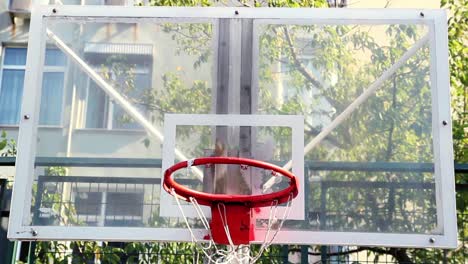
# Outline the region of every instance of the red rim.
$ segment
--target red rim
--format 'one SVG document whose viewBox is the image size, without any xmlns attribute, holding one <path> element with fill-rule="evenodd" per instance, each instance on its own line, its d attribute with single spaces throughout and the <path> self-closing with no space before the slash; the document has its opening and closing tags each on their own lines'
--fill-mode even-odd
<svg viewBox="0 0 468 264">
<path fill-rule="evenodd" d="M 210 164 L 241 164 L 264 169 L 271 170 L 280 174 L 285 177 L 290 179 L 289 187 L 274 193 L 258 195 L 242 195 L 216 194 L 206 193 L 192 190 L 178 183 L 171 177 L 173 172 L 187 167 L 189 161 L 184 161 L 176 164 L 166 170 L 164 174 L 163 188 L 170 194 L 173 188 L 178 195 L 188 201 L 190 197 L 195 198 L 199 204 L 210 206 L 217 203 L 232 204 L 247 204 L 250 208 L 259 207 L 271 206 L 272 201 L 278 200 L 278 204 L 287 202 L 292 194 L 292 198 L 296 197 L 298 193 L 298 182 L 296 176 L 290 172 L 282 168 L 272 164 L 256 160 L 233 157 L 201 157 L 193 160 L 192 166 Z"/>
</svg>

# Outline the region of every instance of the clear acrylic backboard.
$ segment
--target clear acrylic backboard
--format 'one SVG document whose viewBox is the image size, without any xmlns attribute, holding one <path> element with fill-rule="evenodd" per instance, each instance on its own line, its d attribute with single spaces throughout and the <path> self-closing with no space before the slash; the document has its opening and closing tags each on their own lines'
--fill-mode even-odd
<svg viewBox="0 0 468 264">
<path fill-rule="evenodd" d="M 299 179 L 300 192 L 293 203 L 290 216 L 273 242 L 284 244 L 325 244 L 424 247 L 456 247 L 456 227 L 450 111 L 446 14 L 441 10 L 392 10 L 200 8 L 163 8 L 103 6 L 36 6 L 32 15 L 18 149 L 17 167 L 9 239 L 29 240 L 192 241 L 172 196 L 160 190 L 163 170 L 179 161 L 206 156 L 228 156 L 249 158 L 270 162 L 292 171 Z M 225 175 L 201 166 L 191 174 L 183 173 L 173 176 L 182 183 L 198 191 L 250 195 L 284 189 L 284 183 L 253 170 L 246 179 L 234 171 Z M 269 208 L 263 208 L 265 214 L 259 213 L 255 233 L 265 233 L 262 222 Z M 199 225 L 187 204 L 183 204 L 194 227 Z M 55 126 L 43 122 L 57 118 Z M 195 234 L 201 238 L 205 235 L 201 230 Z M 214 176 L 212 187 L 207 179 Z"/>
</svg>

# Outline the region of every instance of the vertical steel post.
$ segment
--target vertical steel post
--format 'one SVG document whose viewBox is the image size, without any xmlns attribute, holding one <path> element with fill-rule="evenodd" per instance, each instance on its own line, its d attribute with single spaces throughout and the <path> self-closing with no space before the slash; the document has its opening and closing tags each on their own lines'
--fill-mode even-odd
<svg viewBox="0 0 468 264">
<path fill-rule="evenodd" d="M 301 264 L 308 264 L 309 262 L 308 256 L 308 252 L 309 246 L 307 245 L 301 245 Z"/>
<path fill-rule="evenodd" d="M 289 262 L 288 256 L 289 254 L 289 246 L 287 245 L 283 245 L 281 248 L 281 256 L 284 264 L 288 264 Z"/>
<path fill-rule="evenodd" d="M 328 184 L 324 183 L 326 182 L 321 181 L 321 191 L 320 198 L 321 196 L 320 213 L 320 229 L 325 231 L 326 227 L 326 212 L 327 208 L 326 203 L 327 202 L 326 197 L 328 189 Z M 321 263 L 327 263 L 327 251 L 328 247 L 326 246 L 321 246 Z"/>
<path fill-rule="evenodd" d="M 30 264 L 34 264 L 35 260 L 35 254 L 36 242 L 34 241 L 32 241 L 29 243 L 28 256 L 27 262 Z"/>
</svg>

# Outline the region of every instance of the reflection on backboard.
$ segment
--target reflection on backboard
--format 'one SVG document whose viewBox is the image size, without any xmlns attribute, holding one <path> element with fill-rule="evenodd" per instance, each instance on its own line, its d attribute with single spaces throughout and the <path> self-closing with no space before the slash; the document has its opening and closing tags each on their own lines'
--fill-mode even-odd
<svg viewBox="0 0 468 264">
<path fill-rule="evenodd" d="M 453 170 L 450 125 L 441 122 L 450 120 L 448 79 L 446 18 L 443 11 L 429 9 L 422 18 L 416 10 L 372 10 L 238 9 L 145 8 L 60 6 L 53 13 L 51 7 L 36 8 L 32 18 L 22 115 L 28 114 L 32 118 L 21 121 L 16 185 L 9 237 L 15 239 L 53 239 L 192 241 L 172 196 L 160 190 L 163 170 L 178 162 L 205 156 L 243 157 L 272 163 L 294 173 L 299 178 L 299 194 L 292 204 L 291 213 L 273 243 L 292 244 L 332 244 L 428 247 L 453 247 L 456 243 Z M 225 194 L 263 194 L 284 188 L 284 183 L 254 170 L 247 175 L 234 168 L 220 166 L 193 168 L 191 175 L 181 171 L 173 177 L 194 190 Z M 39 115 L 46 115 L 48 105 L 61 102 L 61 121 L 57 127 L 38 126 Z M 46 56 L 46 50 L 60 54 L 65 69 L 62 75 L 52 75 L 43 65 L 54 64 L 53 57 Z M 194 216 L 196 212 L 187 204 L 182 204 L 198 238 L 205 236 Z M 263 208 L 255 228 L 256 235 L 266 232 L 262 224 L 269 208 Z"/>
</svg>

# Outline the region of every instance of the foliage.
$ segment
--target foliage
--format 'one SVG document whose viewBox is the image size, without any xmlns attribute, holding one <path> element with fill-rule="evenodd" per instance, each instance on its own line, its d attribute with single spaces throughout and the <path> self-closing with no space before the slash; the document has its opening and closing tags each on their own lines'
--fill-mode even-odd
<svg viewBox="0 0 468 264">
<path fill-rule="evenodd" d="M 107 242 L 85 241 L 76 241 L 68 242 L 52 241 L 50 242 L 37 242 L 35 263 L 61 263 L 90 263 L 95 261 L 99 261 L 102 263 L 116 264 L 121 262 L 120 255 L 124 254 L 124 249 L 116 247 L 109 246 Z"/>
<path fill-rule="evenodd" d="M 257 7 L 315 7 L 317 8 L 328 7 L 328 4 L 326 0 L 261 0 L 239 0 L 230 2 L 222 0 L 221 1 L 217 0 L 151 0 L 149 5 L 156 6 L 200 6 L 205 7 L 217 5 L 226 6 L 234 6 Z M 142 5 L 142 3 L 139 4 Z"/>
<path fill-rule="evenodd" d="M 324 126 L 333 120 L 406 51 L 428 31 L 424 27 L 397 25 L 377 27 L 379 32 L 386 32 L 384 44 L 371 29 L 365 26 L 291 25 L 268 25 L 260 29 L 260 81 L 259 112 L 267 114 L 290 113 L 302 114 L 306 119 L 306 128 L 310 134 L 306 135 L 305 141 L 310 142 Z M 431 137 L 431 106 L 429 80 L 428 48 L 423 48 L 410 58 L 390 79 L 360 106 L 321 143 L 308 153 L 306 160 L 339 161 L 432 162 Z M 328 200 L 327 210 L 340 212 L 344 216 L 327 219 L 327 225 L 316 227 L 314 222 L 309 228 L 370 231 L 381 232 L 420 232 L 433 229 L 436 218 L 412 214 L 406 205 L 411 204 L 422 211 L 428 210 L 432 216 L 436 206 L 430 194 L 422 195 L 413 190 L 406 192 L 386 189 L 373 191 L 347 188 L 345 194 L 341 188 L 329 189 L 328 195 L 335 198 Z M 394 182 L 431 181 L 432 174 L 408 173 L 368 173 L 360 171 L 348 172 L 333 172 L 313 173 L 325 180 L 354 181 L 379 181 L 390 185 Z M 310 211 L 320 211 L 320 188 L 310 192 L 317 195 L 309 202 L 314 208 Z M 281 101 L 272 87 L 283 87 Z M 365 214 L 367 210 L 372 211 L 372 218 Z"/>
<path fill-rule="evenodd" d="M 198 57 L 193 64 L 193 68 L 195 69 L 199 68 L 202 64 L 206 63 L 212 55 L 213 51 L 211 47 L 211 44 L 213 40 L 213 25 L 209 23 L 200 23 L 178 24 L 167 23 L 163 25 L 163 32 L 170 34 L 173 41 L 175 41 L 176 46 L 175 55 L 193 56 Z"/>
<path fill-rule="evenodd" d="M 1 138 L 2 140 L 0 142 L 0 151 L 4 149 L 7 145 L 7 141 L 8 142 L 6 138 L 6 132 L 4 131 L 3 130 L 1 134 Z"/>
<path fill-rule="evenodd" d="M 449 10 L 450 16 L 448 23 L 449 27 L 449 51 L 450 79 L 452 99 L 451 101 L 452 113 L 453 142 L 455 163 L 468 163 L 468 0 L 441 0 L 441 6 Z M 458 216 L 458 223 L 459 233 L 462 238 L 466 239 L 467 228 L 468 196 L 468 191 L 458 191 L 456 197 Z M 426 259 L 442 259 L 442 255 L 440 251 L 432 250 L 416 250 L 412 249 L 408 251 L 415 263 L 422 262 Z M 447 256 L 449 263 L 464 263 L 468 249 L 465 241 L 457 249 L 449 252 Z M 468 183 L 466 174 L 456 175 L 456 183 L 460 184 L 464 184 Z"/>
<path fill-rule="evenodd" d="M 260 84 L 259 112 L 272 114 L 295 113 L 313 117 L 323 122 L 306 119 L 307 134 L 306 142 L 315 137 L 319 131 L 338 115 L 409 48 L 427 32 L 422 27 L 401 25 L 388 26 L 384 31 L 388 42 L 380 43 L 369 27 L 335 25 L 331 26 L 271 25 L 263 27 L 260 39 Z M 431 111 L 428 60 L 428 48 L 424 47 L 412 57 L 364 104 L 306 157 L 311 160 L 331 161 L 336 160 L 363 161 L 407 161 L 432 162 Z M 435 220 L 433 193 L 415 198 L 414 193 L 391 190 L 362 191 L 337 189 L 330 192 L 336 198 L 328 204 L 330 212 L 335 210 L 347 215 L 346 219 L 341 218 L 327 219 L 329 226 L 313 223 L 304 223 L 308 228 L 354 230 L 381 232 L 419 232 L 433 230 Z M 194 245 L 189 243 L 126 243 L 124 247 L 115 247 L 110 243 L 76 241 L 72 242 L 39 242 L 36 249 L 37 263 L 79 263 L 99 260 L 103 263 L 159 263 L 192 263 L 201 260 Z M 164 113 L 209 113 L 211 88 L 204 80 L 185 81 L 180 72 L 161 72 L 162 90 L 150 89 L 134 96 L 133 65 L 122 63 L 122 58 L 112 58 L 103 69 L 103 74 L 118 90 L 131 95 L 129 99 L 152 113 L 153 122 L 161 124 Z M 468 162 L 467 65 L 467 0 L 445 0 L 441 3 L 455 13 L 450 20 L 449 40 L 452 93 L 453 97 L 453 122 L 455 157 L 458 162 Z M 177 44 L 177 55 L 195 57 L 193 68 L 200 68 L 213 56 L 210 46 L 211 28 L 201 24 L 180 27 L 168 24 L 163 29 Z M 396 173 L 329 172 L 312 175 L 332 180 L 360 181 L 370 179 L 385 182 L 431 181 L 432 174 L 410 173 Z M 360 248 L 380 256 L 389 254 L 399 261 L 423 262 L 426 258 L 441 259 L 441 251 L 403 249 Z M 295 7 L 307 6 L 326 7 L 326 1 L 304 1 L 280 0 L 276 1 L 244 1 L 237 3 L 244 6 Z M 152 0 L 151 5 L 186 6 L 210 6 L 220 3 L 207 0 Z M 293 88 L 281 102 L 269 87 L 277 83 Z M 52 166 L 45 173 L 61 177 L 66 174 L 66 169 Z M 458 209 L 465 212 L 468 196 L 458 194 Z M 408 210 L 408 203 L 414 209 L 427 210 L 424 217 L 416 217 Z M 186 140 L 195 133 L 210 134 L 188 128 L 180 133 Z M 44 201 L 54 204 L 59 197 L 45 190 Z M 286 156 L 291 147 L 283 142 L 277 156 Z M 461 262 L 462 249 L 451 253 L 453 263 Z M 286 137 L 288 130 L 267 131 L 274 137 Z M 3 132 L 0 149 L 15 145 L 7 140 Z M 281 247 L 273 247 L 266 255 L 280 255 Z M 458 174 L 457 182 L 466 184 L 466 179 Z M 79 225 L 78 221 L 72 217 L 66 221 Z M 275 65 L 281 65 L 281 72 L 275 72 Z M 372 219 L 363 213 L 371 209 Z M 73 208 L 68 208 L 68 215 L 74 215 Z M 312 35 L 313 39 L 304 39 L 303 35 Z M 312 200 L 320 198 L 315 191 Z M 371 53 L 371 58 L 361 59 Z M 163 221 L 155 216 L 155 221 Z M 129 122 L 128 117 L 121 117 Z"/>
<path fill-rule="evenodd" d="M 442 7 L 447 8 L 451 14 L 449 21 L 449 29 L 450 75 L 452 94 L 452 104 L 453 132 L 455 160 L 460 163 L 468 163 L 468 73 L 468 0 L 442 0 Z M 461 178 L 456 179 L 461 183 L 464 183 Z"/>
<path fill-rule="evenodd" d="M 460 163 L 468 163 L 468 0 L 442 0 L 442 7 L 447 8 L 452 15 L 449 20 L 449 36 L 450 74 L 452 98 L 452 110 L 453 142 L 455 158 L 455 162 Z M 468 212 L 468 192 L 457 192 L 457 208 L 459 212 Z M 464 184 L 468 183 L 468 178 L 466 174 L 460 174 L 456 176 L 456 182 L 460 184 Z M 459 225 L 462 233 L 464 227 Z"/>
<path fill-rule="evenodd" d="M 16 148 L 16 141 L 13 139 L 8 139 L 7 135 L 5 131 L 2 131 L 0 135 L 0 156 L 3 157 L 7 157 L 16 156 L 17 151 Z"/>
</svg>

